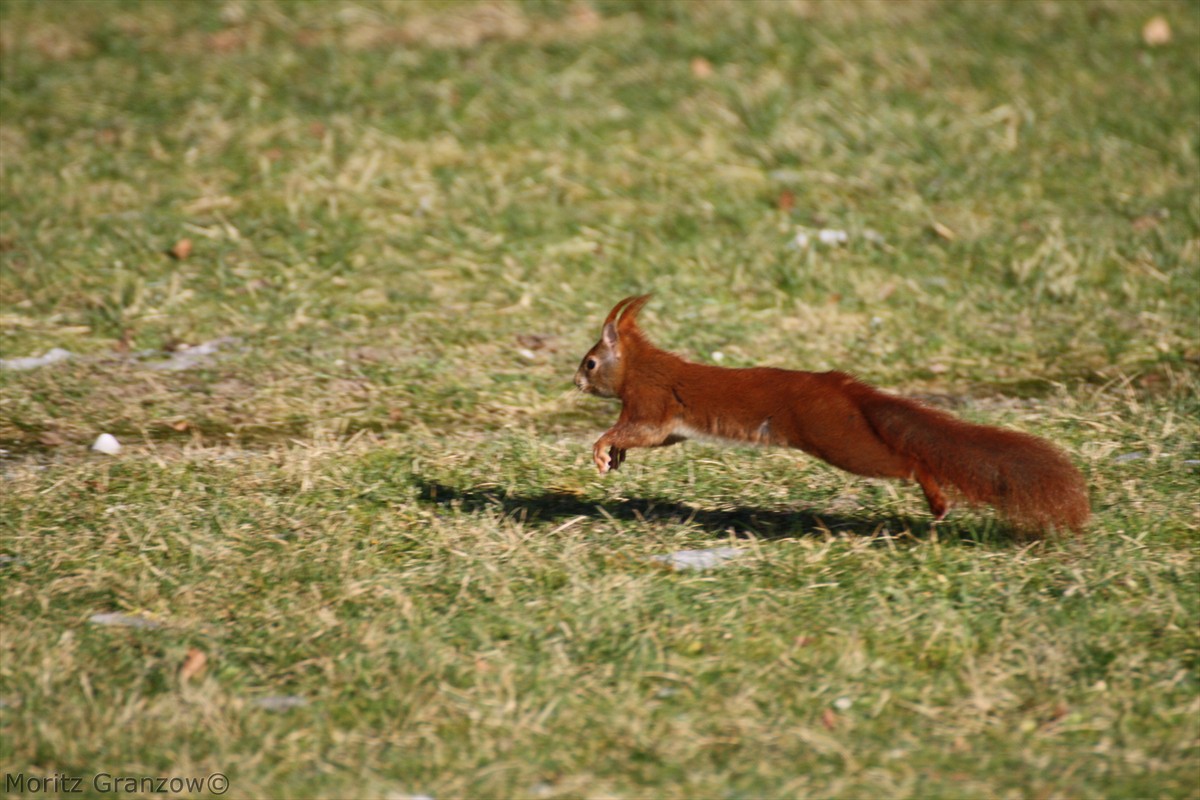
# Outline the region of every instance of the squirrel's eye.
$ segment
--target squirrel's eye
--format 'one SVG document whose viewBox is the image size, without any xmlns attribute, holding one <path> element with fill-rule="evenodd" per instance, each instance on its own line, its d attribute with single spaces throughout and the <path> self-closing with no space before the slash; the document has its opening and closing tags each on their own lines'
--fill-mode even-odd
<svg viewBox="0 0 1200 800">
<path fill-rule="evenodd" d="M 587 361 L 587 370 L 593 370 L 596 368 L 597 362 L 593 359 L 589 358 Z"/>
</svg>

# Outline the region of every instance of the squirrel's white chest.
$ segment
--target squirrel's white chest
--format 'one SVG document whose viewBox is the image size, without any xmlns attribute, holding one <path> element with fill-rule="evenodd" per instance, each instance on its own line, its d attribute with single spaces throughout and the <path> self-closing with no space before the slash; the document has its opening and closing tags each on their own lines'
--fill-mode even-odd
<svg viewBox="0 0 1200 800">
<path fill-rule="evenodd" d="M 773 433 L 770 418 L 766 418 L 757 426 L 749 427 L 737 424 L 725 424 L 718 420 L 713 423 L 712 430 L 700 429 L 682 420 L 675 420 L 672 433 L 678 437 L 722 444 L 746 444 L 767 446 L 776 443 L 772 441 Z"/>
</svg>

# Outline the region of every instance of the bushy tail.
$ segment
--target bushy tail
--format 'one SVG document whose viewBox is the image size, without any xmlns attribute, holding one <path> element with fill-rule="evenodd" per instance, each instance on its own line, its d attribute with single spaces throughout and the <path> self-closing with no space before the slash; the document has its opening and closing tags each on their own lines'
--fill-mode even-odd
<svg viewBox="0 0 1200 800">
<path fill-rule="evenodd" d="M 1063 451 L 1047 441 L 1025 433 L 962 421 L 944 412 L 871 389 L 869 396 L 860 398 L 860 407 L 877 434 L 891 447 L 920 463 L 938 484 L 951 486 L 969 502 L 991 504 L 1021 529 L 1065 528 L 1080 531 L 1091 515 L 1085 480 Z"/>
</svg>

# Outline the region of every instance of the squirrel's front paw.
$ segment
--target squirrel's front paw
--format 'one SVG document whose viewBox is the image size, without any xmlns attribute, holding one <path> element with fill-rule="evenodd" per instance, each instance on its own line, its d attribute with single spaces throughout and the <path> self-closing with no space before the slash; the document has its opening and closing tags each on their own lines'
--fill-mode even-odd
<svg viewBox="0 0 1200 800">
<path fill-rule="evenodd" d="M 609 448 L 608 452 L 610 459 L 610 469 L 614 471 L 618 470 L 625 460 L 626 454 L 626 450 L 615 446 Z"/>
<path fill-rule="evenodd" d="M 610 455 L 605 450 L 605 445 L 601 441 L 596 443 L 593 449 L 593 459 L 601 475 L 605 474 L 610 470 L 610 465 L 613 461 Z"/>
</svg>

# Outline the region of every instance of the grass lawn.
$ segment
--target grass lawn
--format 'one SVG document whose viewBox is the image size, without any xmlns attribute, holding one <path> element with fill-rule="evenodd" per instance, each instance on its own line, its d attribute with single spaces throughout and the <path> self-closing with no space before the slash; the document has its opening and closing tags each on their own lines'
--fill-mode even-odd
<svg viewBox="0 0 1200 800">
<path fill-rule="evenodd" d="M 237 2 L 2 2 L 0 17 L 0 501 L 0 780 L 79 776 L 85 796 L 105 793 L 92 777 L 228 777 L 229 797 L 1115 798 L 1200 796 L 1200 42 L 1196 2 Z M 793 451 L 685 446 L 633 453 L 620 473 L 597 477 L 589 450 L 618 407 L 574 392 L 569 379 L 616 299 L 653 291 L 641 323 L 655 342 L 702 362 L 843 370 L 981 422 L 1019 428 L 1062 444 L 1087 477 L 1096 518 L 1082 536 L 1022 541 L 986 510 L 960 509 L 934 528 L 915 486 L 857 479 Z M 724 546 L 742 551 L 720 569 L 677 572 L 653 557 Z M 56 347 L 71 357 L 36 369 L 11 368 Z M 115 456 L 88 451 L 102 431 L 124 445 Z"/>
</svg>

